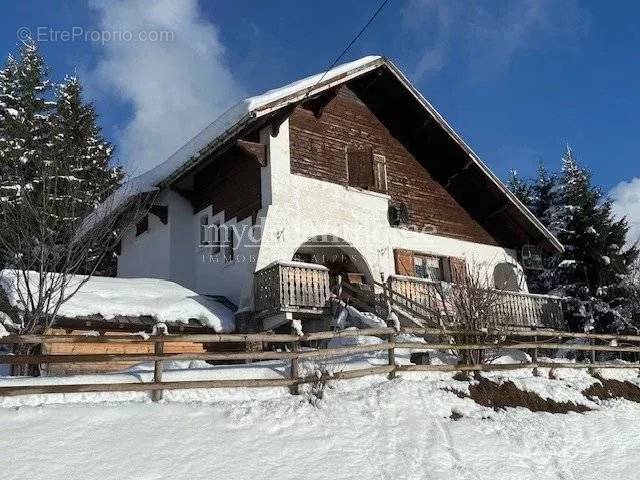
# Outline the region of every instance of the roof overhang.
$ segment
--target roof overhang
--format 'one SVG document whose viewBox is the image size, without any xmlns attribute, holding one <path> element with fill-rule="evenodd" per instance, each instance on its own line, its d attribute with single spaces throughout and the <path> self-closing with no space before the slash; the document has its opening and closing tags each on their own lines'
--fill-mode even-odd
<svg viewBox="0 0 640 480">
<path fill-rule="evenodd" d="M 375 80 L 376 76 L 386 76 L 399 83 L 415 102 L 412 108 L 416 113 L 419 108 L 426 115 L 424 122 L 434 121 L 439 127 L 461 150 L 467 159 L 464 163 L 464 169 L 474 168 L 484 178 L 494 194 L 500 197 L 493 215 L 506 211 L 511 219 L 518 222 L 518 228 L 526 231 L 529 236 L 537 238 L 540 245 L 548 251 L 562 252 L 564 248 L 542 223 L 536 218 L 500 180 L 457 133 L 440 114 L 409 81 L 403 73 L 390 61 L 382 57 L 368 57 L 364 59 L 337 67 L 331 71 L 301 80 L 290 85 L 244 101 L 224 114 L 209 127 L 210 133 L 205 129 L 194 138 L 200 148 L 192 151 L 188 158 L 153 184 L 159 188 L 167 187 L 194 170 L 204 161 L 211 158 L 224 151 L 245 133 L 267 123 L 269 119 L 278 113 L 319 95 L 326 91 L 348 83 L 352 84 L 366 80 L 367 85 Z M 214 128 L 218 122 L 227 128 Z"/>
</svg>

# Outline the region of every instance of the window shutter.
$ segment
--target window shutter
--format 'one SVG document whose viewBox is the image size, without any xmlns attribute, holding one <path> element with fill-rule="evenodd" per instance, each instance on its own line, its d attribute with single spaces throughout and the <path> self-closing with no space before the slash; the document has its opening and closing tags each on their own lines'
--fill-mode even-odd
<svg viewBox="0 0 640 480">
<path fill-rule="evenodd" d="M 415 276 L 413 257 L 412 251 L 407 250 L 403 250 L 397 249 L 394 250 L 396 273 L 399 275 L 411 276 Z"/>
<path fill-rule="evenodd" d="M 386 193 L 388 188 L 387 187 L 387 181 L 386 160 L 385 155 L 375 154 L 373 156 L 373 161 L 375 177 L 375 186 L 376 190 Z"/>
<path fill-rule="evenodd" d="M 449 258 L 449 262 L 451 278 L 451 283 L 458 284 L 462 284 L 466 283 L 467 273 L 465 260 L 462 258 L 455 258 L 451 257 L 453 258 Z"/>
<path fill-rule="evenodd" d="M 373 161 L 373 153 L 371 148 L 360 149 L 352 147 L 347 148 L 348 177 L 349 175 L 348 184 L 352 186 L 369 189 L 375 187 L 375 183 Z"/>
</svg>

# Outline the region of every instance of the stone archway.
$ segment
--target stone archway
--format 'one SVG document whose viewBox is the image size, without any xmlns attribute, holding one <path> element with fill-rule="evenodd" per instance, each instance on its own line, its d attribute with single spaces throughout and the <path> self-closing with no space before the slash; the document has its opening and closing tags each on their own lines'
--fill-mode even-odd
<svg viewBox="0 0 640 480">
<path fill-rule="evenodd" d="M 308 239 L 299 246 L 294 253 L 292 260 L 323 265 L 329 268 L 330 275 L 335 278 L 340 274 L 344 280 L 350 279 L 356 283 L 362 283 L 372 285 L 374 280 L 370 267 L 366 259 L 353 245 L 338 237 L 331 235 L 318 235 Z M 362 282 L 357 282 L 360 276 Z"/>
</svg>

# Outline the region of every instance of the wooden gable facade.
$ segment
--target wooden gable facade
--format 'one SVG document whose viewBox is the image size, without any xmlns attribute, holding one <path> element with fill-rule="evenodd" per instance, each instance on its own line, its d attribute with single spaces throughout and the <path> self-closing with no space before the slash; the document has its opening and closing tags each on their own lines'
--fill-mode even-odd
<svg viewBox="0 0 640 480">
<path fill-rule="evenodd" d="M 418 159 L 393 135 L 376 115 L 346 85 L 338 88 L 319 114 L 313 103 L 297 106 L 290 119 L 291 173 L 348 186 L 357 168 L 349 163 L 355 159 L 362 166 L 361 156 L 371 152 L 372 163 L 369 168 L 372 176 L 370 182 L 373 190 L 382 190 L 391 197 L 391 203 L 406 205 L 409 213 L 408 223 L 421 231 L 489 245 L 498 245 L 496 238 L 465 209 L 447 189 L 430 174 L 430 166 L 450 160 L 443 153 L 435 151 Z M 386 171 L 386 181 L 382 188 L 374 182 L 375 157 L 384 159 Z M 355 186 L 367 181 L 367 175 L 360 174 Z M 476 201 L 483 201 L 480 195 Z"/>
</svg>

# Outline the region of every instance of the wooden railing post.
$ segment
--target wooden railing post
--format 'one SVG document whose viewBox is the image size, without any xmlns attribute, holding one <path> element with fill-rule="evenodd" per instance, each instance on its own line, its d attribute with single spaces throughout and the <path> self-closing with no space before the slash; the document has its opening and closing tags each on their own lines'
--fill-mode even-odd
<svg viewBox="0 0 640 480">
<path fill-rule="evenodd" d="M 533 369 L 533 375 L 535 376 L 539 376 L 539 373 L 537 365 L 538 361 L 538 346 L 537 348 L 538 336 L 534 334 L 534 343 L 536 344 L 536 348 L 534 348 L 532 361 L 535 365 Z M 533 327 L 534 333 L 537 327 Z"/>
<path fill-rule="evenodd" d="M 159 360 L 154 360 L 154 371 L 153 382 L 156 383 L 162 382 L 163 361 Z M 154 354 L 159 355 L 163 353 L 164 349 L 164 341 L 156 341 L 154 344 Z M 152 399 L 155 403 L 163 398 L 163 389 L 157 389 L 152 391 Z M 158 333 L 162 335 L 163 334 L 158 328 L 159 332 Z"/>
<path fill-rule="evenodd" d="M 297 382 L 299 379 L 299 359 L 297 356 L 291 358 L 291 364 L 290 369 L 291 379 Z M 299 340 L 296 340 L 290 343 L 291 352 L 295 353 L 299 353 Z M 290 393 L 293 395 L 299 395 L 299 383 L 294 383 L 290 388 Z M 298 332 L 292 328 L 291 332 L 295 335 Z"/>
</svg>

